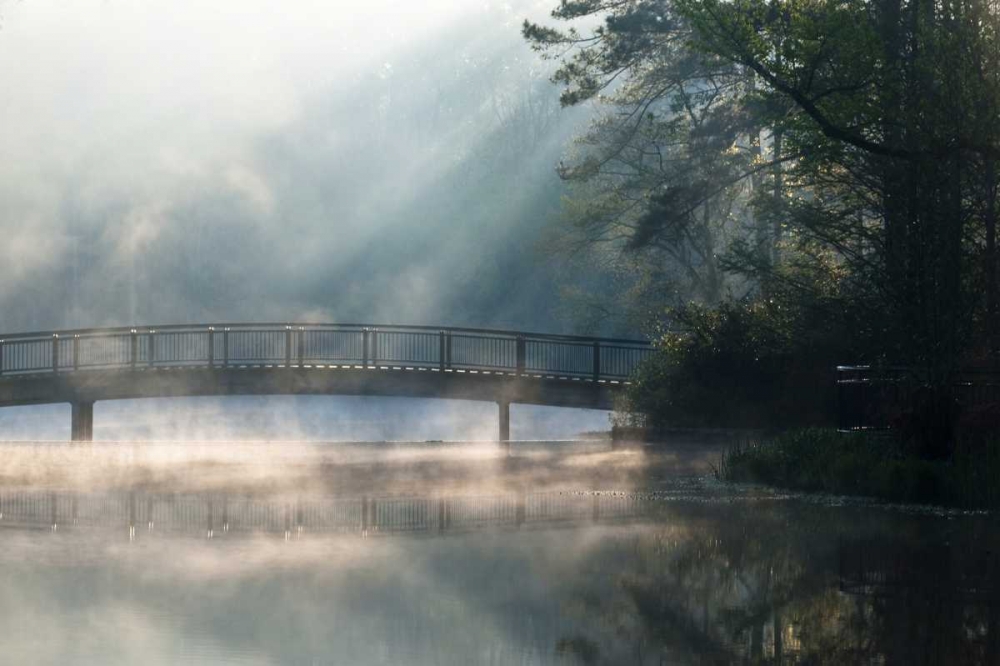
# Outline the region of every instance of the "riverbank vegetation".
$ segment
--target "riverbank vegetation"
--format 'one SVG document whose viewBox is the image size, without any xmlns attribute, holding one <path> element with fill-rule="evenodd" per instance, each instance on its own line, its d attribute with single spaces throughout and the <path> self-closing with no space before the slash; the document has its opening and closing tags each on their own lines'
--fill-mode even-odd
<svg viewBox="0 0 1000 666">
<path fill-rule="evenodd" d="M 1000 478 L 1000 439 L 960 441 L 950 460 L 925 460 L 909 452 L 898 439 L 885 433 L 841 433 L 834 430 L 813 428 L 788 431 L 781 434 L 736 442 L 721 458 L 715 475 L 721 480 L 739 482 L 762 483 L 798 490 L 873 497 L 895 502 L 928 503 L 971 509 L 1000 508 L 1000 488 L 995 481 Z"/>
<path fill-rule="evenodd" d="M 601 289 L 579 296 L 581 314 L 595 326 L 647 326 L 658 350 L 619 405 L 619 422 L 655 430 L 675 426 L 781 428 L 832 425 L 835 418 L 834 368 L 838 364 L 865 364 L 905 375 L 890 410 L 921 460 L 955 462 L 967 437 L 960 414 L 977 411 L 976 431 L 996 431 L 1000 420 L 994 391 L 956 392 L 956 377 L 970 368 L 994 371 L 1000 359 L 1000 289 L 996 225 L 1000 207 L 1000 9 L 985 0 L 880 0 L 869 2 L 810 0 L 626 0 L 562 0 L 549 23 L 524 23 L 524 37 L 559 65 L 552 79 L 561 87 L 564 106 L 591 104 L 605 111 L 558 169 L 572 190 L 551 245 L 608 275 Z M 767 452 L 801 451 L 817 436 L 792 435 L 732 456 L 730 461 L 772 461 Z M 861 455 L 861 439 L 836 440 L 825 434 L 814 442 L 818 456 Z"/>
</svg>

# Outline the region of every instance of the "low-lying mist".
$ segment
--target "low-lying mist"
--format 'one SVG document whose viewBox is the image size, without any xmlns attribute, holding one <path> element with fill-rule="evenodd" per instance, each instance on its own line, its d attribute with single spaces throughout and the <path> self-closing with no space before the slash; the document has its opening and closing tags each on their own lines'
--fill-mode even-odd
<svg viewBox="0 0 1000 666">
<path fill-rule="evenodd" d="M 345 497 L 380 496 L 433 497 L 458 494 L 472 496 L 518 492 L 617 492 L 648 491 L 675 485 L 679 477 L 698 478 L 710 473 L 722 447 L 704 442 L 677 442 L 665 447 L 620 446 L 614 449 L 609 441 L 594 440 L 579 442 L 513 442 L 509 450 L 496 443 L 409 443 L 327 444 L 303 442 L 69 443 L 6 443 L 0 457 L 0 487 L 60 491 L 135 491 L 149 493 L 233 494 L 262 497 L 340 496 Z"/>
<path fill-rule="evenodd" d="M 95 407 L 95 442 L 66 442 L 69 408 L 63 405 L 0 409 L 0 487 L 63 490 L 114 491 L 123 490 L 158 493 L 242 493 L 257 496 L 354 496 L 369 495 L 436 496 L 459 493 L 468 495 L 533 491 L 627 491 L 655 488 L 660 481 L 682 475 L 705 475 L 721 449 L 719 443 L 678 440 L 663 448 L 611 442 L 606 411 L 512 406 L 513 441 L 507 446 L 497 441 L 497 405 L 470 401 L 316 396 L 163 399 L 98 402 Z"/>
<path fill-rule="evenodd" d="M 302 442 L 259 443 L 215 442 L 160 443 L 140 442 L 62 444 L 52 443 L 4 443 L 0 460 L 0 486 L 42 489 L 137 490 L 160 493 L 246 493 L 260 496 L 305 494 L 361 496 L 365 494 L 422 496 L 454 493 L 477 494 L 541 488 L 549 490 L 631 490 L 648 486 L 648 473 L 674 465 L 668 474 L 693 471 L 691 459 L 648 454 L 636 449 L 612 450 L 608 441 L 573 443 L 513 443 L 510 453 L 496 443 L 387 443 L 322 445 Z M 696 460 L 708 459 L 707 452 L 697 452 Z M 703 474 L 708 468 L 699 461 L 699 469 Z"/>
</svg>

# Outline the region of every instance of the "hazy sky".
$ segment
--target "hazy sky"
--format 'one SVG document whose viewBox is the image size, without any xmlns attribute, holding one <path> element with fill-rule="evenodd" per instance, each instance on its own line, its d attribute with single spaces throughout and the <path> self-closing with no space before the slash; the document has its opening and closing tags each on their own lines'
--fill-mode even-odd
<svg viewBox="0 0 1000 666">
<path fill-rule="evenodd" d="M 204 3 L 152 0 L 30 1 L 0 4 L 0 80 L 4 88 L 0 117 L 0 328 L 7 331 L 54 327 L 232 320 L 364 320 L 389 323 L 553 326 L 546 304 L 555 291 L 549 268 L 533 263 L 534 235 L 557 207 L 561 189 L 551 167 L 580 119 L 559 110 L 544 67 L 519 36 L 521 20 L 550 11 L 552 2 L 493 3 L 466 0 L 273 3 L 247 0 Z"/>
<path fill-rule="evenodd" d="M 543 17 L 555 4 L 552 0 L 505 3 L 465 0 L 274 3 L 255 0 L 196 2 L 180 0 L 0 0 L 0 324 L 1 332 L 73 327 L 226 321 L 335 321 L 515 327 L 565 331 L 569 325 L 555 315 L 556 271 L 536 250 L 540 230 L 558 209 L 562 188 L 552 168 L 585 116 L 560 110 L 548 70 L 519 36 L 522 19 Z M 496 429 L 495 405 L 372 404 L 364 409 L 395 426 L 391 433 L 347 427 L 337 419 L 359 410 L 336 401 L 324 404 L 323 437 L 473 438 Z M 522 437 L 564 436 L 608 423 L 603 412 L 558 418 L 525 408 L 514 420 Z M 64 405 L 0 413 L 4 436 L 63 437 Z M 200 414 L 196 424 L 215 423 L 214 404 L 196 405 L 150 402 L 152 412 L 182 409 Z M 308 406 L 275 401 L 269 408 L 277 421 L 303 418 Z M 100 415 L 108 437 L 130 436 L 112 427 L 113 413 L 140 414 L 123 402 Z M 154 424 L 150 436 L 171 437 L 179 434 Z M 156 420 L 148 414 L 135 420 L 140 428 Z"/>
</svg>

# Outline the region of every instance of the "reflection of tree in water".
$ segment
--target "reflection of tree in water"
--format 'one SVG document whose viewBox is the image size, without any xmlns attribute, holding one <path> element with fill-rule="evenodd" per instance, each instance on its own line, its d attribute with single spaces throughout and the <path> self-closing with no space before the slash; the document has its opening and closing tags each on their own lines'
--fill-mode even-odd
<svg viewBox="0 0 1000 666">
<path fill-rule="evenodd" d="M 892 657 L 893 662 L 912 664 L 965 663 L 998 664 L 1000 660 L 1000 557 L 995 535 L 973 534 L 950 535 L 948 541 L 928 543 L 912 538 L 853 540 L 841 547 L 840 575 L 841 589 L 856 597 L 855 621 L 859 631 L 869 638 L 875 651 Z"/>
<path fill-rule="evenodd" d="M 586 664 L 611 663 L 622 649 L 628 649 L 632 663 L 867 664 L 1000 664 L 1000 565 L 998 537 L 986 526 L 872 511 L 752 503 L 723 508 L 717 505 L 677 508 L 673 527 L 608 541 L 591 561 L 590 580 L 609 580 L 601 596 L 591 588 L 577 596 L 574 611 L 597 621 L 609 638 L 575 636 L 562 639 L 556 649 Z"/>
</svg>

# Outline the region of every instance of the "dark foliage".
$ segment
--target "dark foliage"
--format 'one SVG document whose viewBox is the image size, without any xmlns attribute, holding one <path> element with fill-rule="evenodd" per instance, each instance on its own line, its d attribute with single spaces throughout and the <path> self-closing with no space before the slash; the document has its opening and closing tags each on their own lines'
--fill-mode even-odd
<svg viewBox="0 0 1000 666">
<path fill-rule="evenodd" d="M 584 141 L 589 150 L 563 177 L 596 185 L 599 195 L 578 206 L 574 222 L 585 244 L 612 243 L 625 252 L 678 268 L 651 273 L 686 282 L 660 320 L 670 332 L 661 337 L 659 353 L 642 373 L 624 406 L 650 425 L 790 425 L 827 422 L 825 395 L 835 364 L 875 363 L 911 368 L 915 390 L 902 408 L 901 431 L 914 452 L 927 460 L 948 457 L 956 443 L 959 417 L 951 391 L 957 374 L 970 364 L 1000 359 L 1000 289 L 996 235 L 1000 148 L 1000 11 L 985 0 L 964 3 L 840 2 L 676 0 L 563 1 L 552 15 L 557 20 L 591 19 L 564 31 L 527 23 L 523 32 L 536 48 L 560 61 L 554 80 L 563 86 L 564 105 L 605 96 L 613 111 Z"/>
<path fill-rule="evenodd" d="M 906 443 L 887 433 L 843 433 L 827 429 L 804 429 L 791 431 L 772 437 L 736 443 L 723 457 L 718 470 L 720 478 L 730 481 L 766 483 L 793 489 L 875 497 L 893 501 L 929 503 L 970 508 L 1000 508 L 1000 489 L 995 481 L 1000 477 L 1000 440 L 963 440 L 950 460 L 930 461 L 914 455 Z"/>
</svg>

